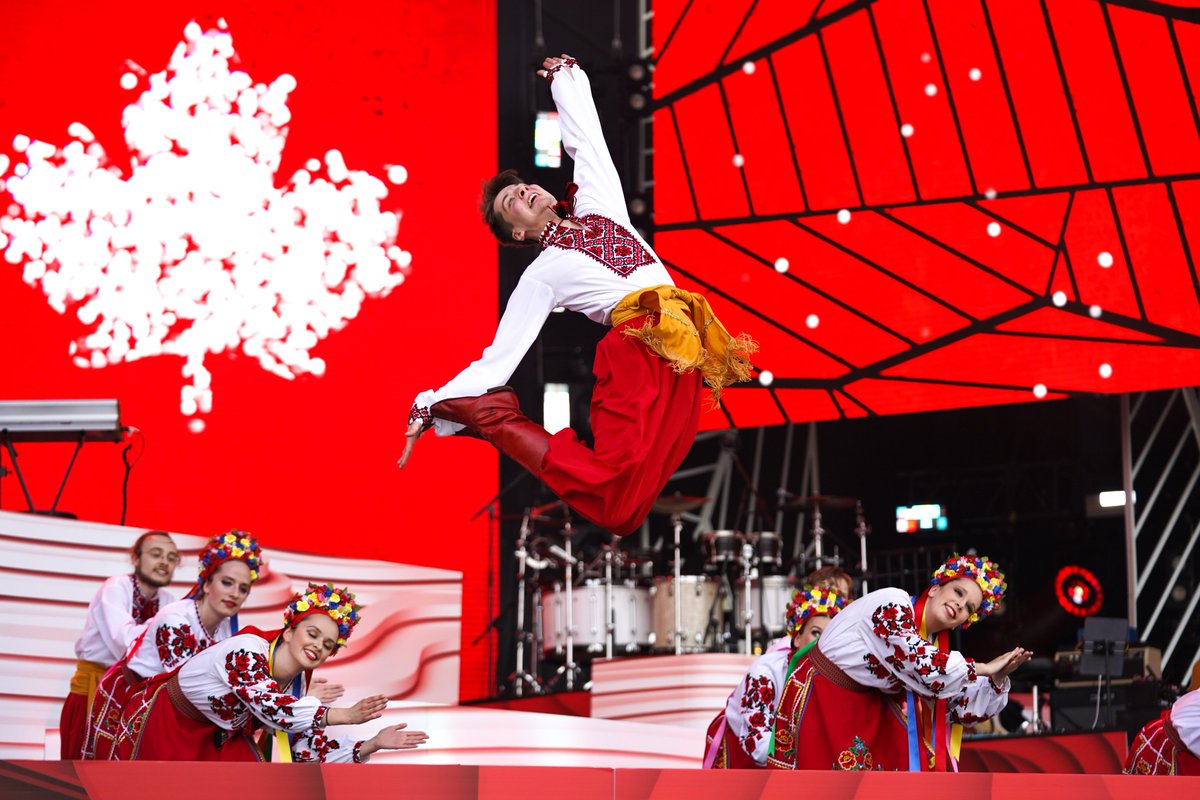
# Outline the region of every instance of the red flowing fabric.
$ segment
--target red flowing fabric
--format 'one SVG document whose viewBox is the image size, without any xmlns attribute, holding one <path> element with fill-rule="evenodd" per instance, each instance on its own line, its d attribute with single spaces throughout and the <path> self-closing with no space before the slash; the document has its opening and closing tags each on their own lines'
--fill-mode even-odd
<svg viewBox="0 0 1200 800">
<path fill-rule="evenodd" d="M 121 731 L 122 712 L 130 693 L 131 688 L 125 676 L 127 660 L 123 658 L 107 670 L 99 683 L 87 720 L 83 746 L 84 758 L 103 761 L 110 759 L 114 743 Z"/>
<path fill-rule="evenodd" d="M 224 761 L 243 762 L 262 761 L 262 756 L 250 738 L 241 731 L 227 732 L 206 720 L 202 722 L 191 719 L 180 712 L 167 694 L 166 683 L 176 674 L 176 670 L 142 682 L 128 695 L 122 720 L 122 731 L 112 752 L 111 760 L 196 761 Z"/>
<path fill-rule="evenodd" d="M 86 731 L 88 715 L 88 701 L 86 695 L 71 692 L 66 696 L 60 716 L 60 751 L 62 760 L 80 760 Z"/>
<path fill-rule="evenodd" d="M 775 752 L 767 761 L 768 767 L 784 769 L 840 770 L 908 770 L 907 730 L 902 710 L 892 698 L 877 690 L 856 691 L 839 686 L 818 672 L 807 655 L 800 662 L 784 686 L 777 714 Z"/>
<path fill-rule="evenodd" d="M 1160 718 L 1152 721 L 1143 727 L 1131 744 L 1124 769 L 1129 774 L 1200 776 L 1200 759 L 1185 749 L 1176 746 L 1165 730 L 1165 723 L 1169 719 L 1170 709 L 1166 709 Z"/>
<path fill-rule="evenodd" d="M 684 375 L 676 373 L 671 363 L 651 352 L 643 343 L 621 333 L 625 327 L 643 325 L 646 318 L 635 318 L 612 328 L 598 344 L 593 370 L 596 379 L 590 417 L 595 446 L 589 450 L 569 428 L 552 435 L 539 478 L 574 509 L 619 537 L 639 527 L 669 478 L 683 460 L 694 441 L 699 424 L 702 377 L 698 370 Z"/>
</svg>

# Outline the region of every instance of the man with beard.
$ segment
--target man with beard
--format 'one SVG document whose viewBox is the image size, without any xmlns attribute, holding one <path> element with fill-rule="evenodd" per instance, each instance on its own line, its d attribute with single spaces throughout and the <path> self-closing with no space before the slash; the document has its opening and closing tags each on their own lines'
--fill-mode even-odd
<svg viewBox="0 0 1200 800">
<path fill-rule="evenodd" d="M 138 637 L 147 623 L 157 612 L 160 606 L 173 602 L 176 598 L 162 587 L 169 585 L 179 561 L 179 552 L 171 537 L 163 531 L 153 530 L 140 535 L 131 549 L 132 573 L 115 576 L 105 581 L 89 603 L 85 627 L 75 646 L 77 665 L 60 718 L 61 758 L 65 760 L 79 759 L 90 705 L 98 682 L 106 669 L 124 656 L 132 641 Z"/>
</svg>

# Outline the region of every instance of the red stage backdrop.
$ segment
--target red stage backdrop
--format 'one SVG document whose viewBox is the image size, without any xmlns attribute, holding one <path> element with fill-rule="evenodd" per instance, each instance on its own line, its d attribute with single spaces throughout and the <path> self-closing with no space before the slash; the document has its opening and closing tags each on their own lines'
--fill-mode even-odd
<svg viewBox="0 0 1200 800">
<path fill-rule="evenodd" d="M 478 443 L 424 440 L 407 472 L 396 470 L 409 406 L 416 392 L 444 381 L 487 345 L 496 319 L 496 248 L 474 212 L 480 183 L 495 167 L 495 8 L 491 0 L 357 4 L 265 2 L 250 4 L 139 2 L 111 6 L 84 3 L 6 5 L 0 68 L 0 252 L 0 399 L 119 398 L 124 423 L 138 427 L 126 523 L 207 534 L 237 526 L 258 533 L 269 555 L 271 545 L 451 568 L 465 573 L 464 637 L 468 642 L 488 621 L 488 538 L 485 524 L 467 520 L 497 489 L 497 455 Z M 87 519 L 116 522 L 121 512 L 121 446 L 98 444 L 84 448 L 59 506 Z M 18 452 L 38 506 L 49 507 L 71 448 L 26 444 Z M 485 647 L 463 652 L 463 697 L 490 693 Z M 4 509 L 24 509 L 16 478 L 0 481 Z"/>
<path fill-rule="evenodd" d="M 655 222 L 657 251 L 682 282 L 720 296 L 723 322 L 760 339 L 764 388 L 730 391 L 725 405 L 737 425 L 752 425 L 1026 401 L 1095 392 L 1123 392 L 1200 383 L 1200 286 L 1195 263 L 1200 245 L 1200 13 L 1194 0 L 1167 2 L 1128 0 L 657 0 L 654 20 Z"/>
</svg>

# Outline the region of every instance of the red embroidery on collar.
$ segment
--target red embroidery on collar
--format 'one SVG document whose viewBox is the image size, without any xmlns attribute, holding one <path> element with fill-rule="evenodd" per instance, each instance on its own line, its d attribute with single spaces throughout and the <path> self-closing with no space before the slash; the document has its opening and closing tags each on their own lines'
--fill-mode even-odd
<svg viewBox="0 0 1200 800">
<path fill-rule="evenodd" d="M 610 219 L 598 214 L 589 214 L 575 220 L 584 226 L 582 230 L 559 225 L 542 236 L 541 249 L 551 246 L 566 250 L 576 250 L 585 254 L 609 268 L 622 277 L 629 277 L 638 267 L 654 263 L 654 259 L 649 252 L 627 229 Z"/>
</svg>

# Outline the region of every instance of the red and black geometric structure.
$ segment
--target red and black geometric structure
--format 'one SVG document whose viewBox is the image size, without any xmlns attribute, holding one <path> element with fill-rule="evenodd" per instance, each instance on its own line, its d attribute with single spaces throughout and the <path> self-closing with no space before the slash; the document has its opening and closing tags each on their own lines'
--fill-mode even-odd
<svg viewBox="0 0 1200 800">
<path fill-rule="evenodd" d="M 1200 384 L 1200 113 L 1200 11 L 1196 3 L 1082 0 L 660 0 L 654 4 L 655 248 L 680 282 L 715 295 L 727 328 L 751 332 L 763 346 L 757 362 L 771 384 L 728 392 L 726 411 L 739 426 L 839 418 Z"/>
</svg>

